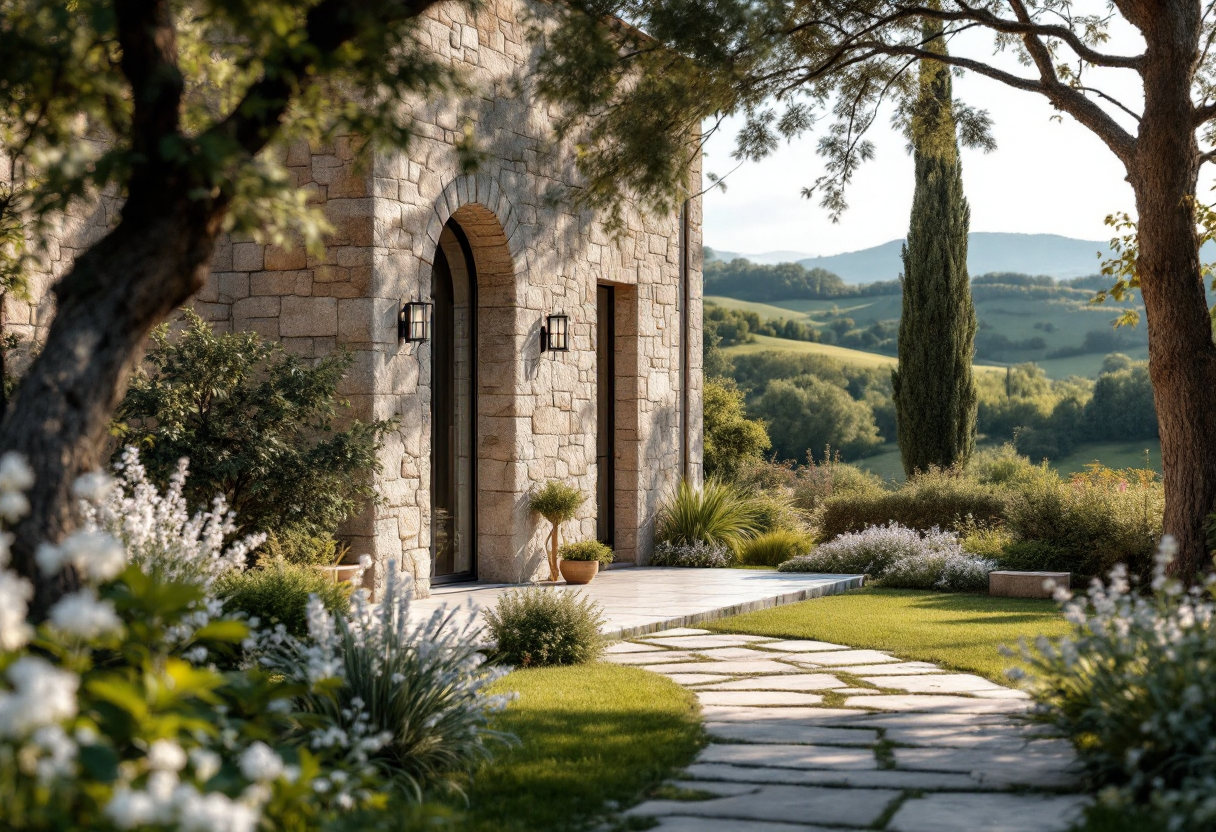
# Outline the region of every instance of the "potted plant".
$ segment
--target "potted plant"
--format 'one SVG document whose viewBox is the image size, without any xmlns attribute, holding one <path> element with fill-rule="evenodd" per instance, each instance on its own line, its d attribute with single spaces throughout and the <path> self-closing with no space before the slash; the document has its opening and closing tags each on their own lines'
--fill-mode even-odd
<svg viewBox="0 0 1216 832">
<path fill-rule="evenodd" d="M 593 540 L 586 540 L 564 545 L 560 549 L 560 573 L 568 584 L 589 584 L 598 572 L 601 564 L 606 565 L 612 562 L 614 554 L 611 548 L 601 542 Z"/>
<path fill-rule="evenodd" d="M 531 496 L 529 504 L 531 510 L 540 514 L 552 524 L 548 557 L 550 569 L 549 581 L 557 581 L 559 577 L 558 559 L 560 527 L 561 523 L 574 517 L 579 507 L 587 499 L 578 489 L 555 480 L 551 480 Z"/>
</svg>

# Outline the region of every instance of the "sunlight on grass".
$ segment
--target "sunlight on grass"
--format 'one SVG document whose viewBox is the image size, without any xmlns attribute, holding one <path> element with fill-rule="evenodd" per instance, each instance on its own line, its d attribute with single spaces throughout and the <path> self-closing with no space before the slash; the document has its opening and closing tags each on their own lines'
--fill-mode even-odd
<svg viewBox="0 0 1216 832">
<path fill-rule="evenodd" d="M 888 650 L 903 659 L 935 662 L 948 668 L 976 673 L 999 683 L 1008 683 L 1003 670 L 1015 663 L 998 653 L 999 644 L 1015 646 L 1020 636 L 1030 642 L 1040 634 L 1056 638 L 1069 630 L 1054 601 L 1001 598 L 983 595 L 869 588 L 723 619 L 702 625 L 709 630 L 774 637 L 821 640 L 861 648 Z"/>
<path fill-rule="evenodd" d="M 614 801 L 624 807 L 638 801 L 676 768 L 687 765 L 704 742 L 695 697 L 663 676 L 633 668 L 600 663 L 588 665 L 515 671 L 497 683 L 495 692 L 518 691 L 521 697 L 496 719 L 494 727 L 517 735 L 521 745 L 496 753 L 494 761 L 476 776 L 469 791 L 470 812 L 459 828 L 481 832 L 543 832 L 581 829 L 602 812 L 605 801 Z"/>
</svg>

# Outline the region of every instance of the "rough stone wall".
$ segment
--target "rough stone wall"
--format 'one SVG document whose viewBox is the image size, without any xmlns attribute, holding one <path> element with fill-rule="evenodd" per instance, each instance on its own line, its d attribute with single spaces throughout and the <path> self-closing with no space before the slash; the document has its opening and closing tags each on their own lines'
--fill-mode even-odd
<svg viewBox="0 0 1216 832">
<path fill-rule="evenodd" d="M 701 215 L 699 198 L 689 202 L 689 367 L 681 369 L 681 217 L 628 216 L 626 232 L 615 238 L 591 214 L 573 212 L 559 195 L 577 181 L 570 147 L 552 146 L 550 113 L 531 96 L 526 79 L 533 54 L 520 22 L 526 13 L 544 14 L 545 6 L 520 0 L 490 0 L 475 17 L 449 3 L 428 11 L 421 36 L 439 56 L 461 70 L 478 94 L 462 100 L 413 103 L 418 138 L 406 152 L 384 153 L 359 166 L 355 140 L 342 139 L 327 147 L 294 146 L 285 160 L 295 183 L 312 191 L 335 229 L 320 260 L 298 245 L 281 249 L 233 236 L 217 246 L 211 279 L 194 301 L 195 310 L 222 329 L 254 330 L 305 357 L 319 357 L 341 347 L 352 351 L 356 362 L 343 388 L 356 418 L 398 418 L 401 427 L 385 441 L 377 483 L 380 501 L 341 530 L 355 554 L 373 553 L 381 572 L 391 560 L 429 586 L 430 550 L 431 345 L 399 343 L 395 318 L 403 301 L 431 296 L 431 268 L 444 226 L 453 222 L 468 239 L 477 281 L 476 477 L 478 576 L 484 580 L 516 582 L 532 579 L 543 561 L 546 523 L 526 508 L 530 491 L 552 477 L 575 484 L 588 496 L 577 517 L 562 528 L 566 541 L 596 536 L 596 285 L 611 284 L 616 288 L 616 532 L 618 560 L 646 562 L 651 552 L 656 504 L 686 471 L 695 480 L 701 476 Z M 539 353 L 539 328 L 553 312 L 569 315 L 571 349 L 565 353 Z M 463 174 L 454 147 L 470 124 L 487 155 L 475 174 Z M 688 384 L 689 459 L 682 458 L 681 384 Z M 86 228 L 86 241 L 104 229 L 105 211 Z M 692 174 L 692 193 L 700 190 L 700 170 Z"/>
</svg>

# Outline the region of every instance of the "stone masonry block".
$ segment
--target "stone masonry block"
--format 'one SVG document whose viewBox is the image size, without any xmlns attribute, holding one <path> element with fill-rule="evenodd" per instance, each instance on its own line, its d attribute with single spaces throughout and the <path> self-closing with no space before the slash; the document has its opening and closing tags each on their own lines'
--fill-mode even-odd
<svg viewBox="0 0 1216 832">
<path fill-rule="evenodd" d="M 1067 572 L 1038 572 L 994 571 L 989 573 L 989 594 L 995 596 L 1023 598 L 1051 598 L 1055 587 L 1069 588 L 1071 575 Z"/>
<path fill-rule="evenodd" d="M 338 331 L 338 301 L 334 298 L 316 298 L 284 297 L 282 303 L 280 328 L 283 337 L 313 337 L 336 336 Z"/>
</svg>

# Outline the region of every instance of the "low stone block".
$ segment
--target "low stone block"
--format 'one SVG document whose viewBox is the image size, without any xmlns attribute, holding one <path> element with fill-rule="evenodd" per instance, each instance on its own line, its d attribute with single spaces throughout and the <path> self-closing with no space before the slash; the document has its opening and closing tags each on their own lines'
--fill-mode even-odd
<svg viewBox="0 0 1216 832">
<path fill-rule="evenodd" d="M 1038 572 L 994 571 L 989 573 L 990 588 L 989 594 L 995 596 L 1023 598 L 1051 598 L 1054 586 L 1060 586 L 1067 589 L 1070 585 L 1070 572 Z M 1047 584 L 1048 580 L 1055 584 Z"/>
</svg>

